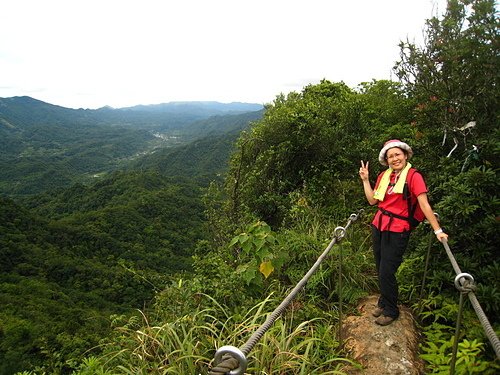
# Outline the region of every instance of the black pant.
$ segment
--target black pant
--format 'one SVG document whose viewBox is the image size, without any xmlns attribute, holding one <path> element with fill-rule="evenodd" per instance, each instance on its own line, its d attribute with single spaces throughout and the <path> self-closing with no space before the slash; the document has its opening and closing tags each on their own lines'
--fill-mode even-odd
<svg viewBox="0 0 500 375">
<path fill-rule="evenodd" d="M 383 314 L 396 319 L 399 315 L 399 310 L 397 305 L 398 299 L 398 286 L 396 278 L 396 273 L 403 260 L 403 256 L 408 244 L 410 232 L 408 231 L 400 233 L 387 231 L 380 231 L 372 225 L 372 235 L 374 255 L 378 274 L 379 286 L 381 295 L 378 302 L 378 306 L 384 310 Z"/>
</svg>

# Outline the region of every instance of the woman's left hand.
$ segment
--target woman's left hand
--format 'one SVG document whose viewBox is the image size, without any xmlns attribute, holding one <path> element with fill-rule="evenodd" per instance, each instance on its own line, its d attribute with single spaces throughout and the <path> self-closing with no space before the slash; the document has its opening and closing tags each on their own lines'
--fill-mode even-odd
<svg viewBox="0 0 500 375">
<path fill-rule="evenodd" d="M 447 242 L 448 236 L 446 233 L 443 232 L 436 234 L 437 239 L 441 242 L 443 242 L 443 240 L 446 240 Z"/>
</svg>

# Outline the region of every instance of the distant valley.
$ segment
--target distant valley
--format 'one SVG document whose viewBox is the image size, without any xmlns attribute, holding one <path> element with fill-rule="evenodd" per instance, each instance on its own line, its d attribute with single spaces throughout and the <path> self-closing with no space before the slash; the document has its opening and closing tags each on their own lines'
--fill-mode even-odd
<svg viewBox="0 0 500 375">
<path fill-rule="evenodd" d="M 229 137 L 235 141 L 234 134 L 247 127 L 249 123 L 262 118 L 263 106 L 259 104 L 242 103 L 194 102 L 176 102 L 152 105 L 145 105 L 116 109 L 106 107 L 95 110 L 85 109 L 70 109 L 50 104 L 28 97 L 0 98 L 0 137 L 2 141 L 0 152 L 0 193 L 9 196 L 26 196 L 61 187 L 67 187 L 76 182 L 89 182 L 112 171 L 129 168 L 132 161 L 136 166 L 144 166 L 140 158 L 148 156 L 146 163 L 151 168 L 170 164 L 168 154 L 178 147 L 185 147 L 194 141 L 209 137 Z M 177 154 L 175 164 L 182 163 Z M 160 155 L 151 159 L 154 154 Z"/>
</svg>

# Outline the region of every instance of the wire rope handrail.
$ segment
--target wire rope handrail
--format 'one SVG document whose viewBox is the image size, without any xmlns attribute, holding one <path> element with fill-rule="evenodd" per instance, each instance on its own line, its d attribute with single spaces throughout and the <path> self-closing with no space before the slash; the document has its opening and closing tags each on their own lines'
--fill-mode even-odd
<svg viewBox="0 0 500 375">
<path fill-rule="evenodd" d="M 463 298 L 466 293 L 478 318 L 497 356 L 500 360 L 500 341 L 482 308 L 474 292 L 476 288 L 472 275 L 462 272 L 450 248 L 446 239 L 441 241 L 444 248 L 456 275 L 454 279 L 454 284 L 456 288 L 460 293 L 459 307 L 452 351 L 452 358 L 450 364 L 450 375 L 454 374 L 456 360 L 458 347 L 459 329 L 460 331 L 463 307 Z M 425 281 L 427 274 L 427 267 L 429 262 L 431 241 L 429 239 L 429 246 L 426 258 L 426 266 L 424 272 L 420 296 L 420 300 L 422 300 Z M 421 313 L 421 306 L 419 309 L 419 313 Z"/>
<path fill-rule="evenodd" d="M 334 245 L 343 239 L 352 222 L 357 220 L 365 210 L 361 209 L 355 214 L 351 214 L 345 227 L 336 227 L 334 231 L 334 235 L 332 240 L 310 269 L 277 308 L 269 315 L 264 323 L 256 330 L 242 347 L 238 348 L 231 346 L 223 346 L 218 349 L 214 357 L 214 366 L 209 373 L 209 375 L 241 375 L 245 372 L 247 365 L 247 359 L 246 357 L 265 333 L 274 323 L 302 289 L 313 274 L 319 267 Z"/>
<path fill-rule="evenodd" d="M 452 253 L 447 241 L 443 240 L 443 245 L 456 274 L 457 274 L 454 280 L 455 287 L 462 293 L 467 295 L 486 334 L 498 358 L 500 359 L 500 341 L 484 312 L 474 292 L 476 288 L 472 275 L 462 272 L 457 262 Z"/>
</svg>

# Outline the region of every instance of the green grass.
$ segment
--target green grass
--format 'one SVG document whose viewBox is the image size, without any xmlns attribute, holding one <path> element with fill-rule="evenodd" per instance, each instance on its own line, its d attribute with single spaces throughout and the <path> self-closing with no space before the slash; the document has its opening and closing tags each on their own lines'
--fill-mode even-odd
<svg viewBox="0 0 500 375">
<path fill-rule="evenodd" d="M 139 320 L 135 318 L 115 329 L 114 338 L 104 345 L 104 356 L 87 358 L 73 374 L 81 375 L 93 373 L 103 374 L 208 374 L 217 348 L 226 345 L 241 347 L 251 335 L 265 320 L 271 308 L 277 301 L 269 297 L 248 311 L 241 321 L 236 321 L 231 317 L 217 318 L 225 308 L 214 301 L 214 307 L 201 309 L 192 314 L 181 317 L 174 321 L 158 325 L 151 324 L 144 313 Z M 296 326 L 292 312 L 277 320 L 274 324 L 249 353 L 247 372 L 265 374 L 342 374 L 342 365 L 354 363 L 342 355 L 336 336 L 336 321 L 332 318 L 320 318 L 304 321 Z"/>
</svg>

